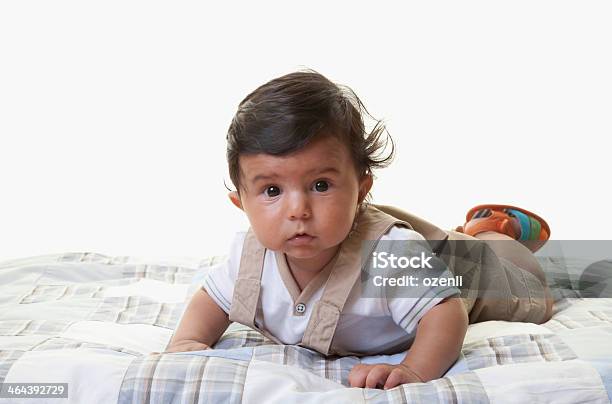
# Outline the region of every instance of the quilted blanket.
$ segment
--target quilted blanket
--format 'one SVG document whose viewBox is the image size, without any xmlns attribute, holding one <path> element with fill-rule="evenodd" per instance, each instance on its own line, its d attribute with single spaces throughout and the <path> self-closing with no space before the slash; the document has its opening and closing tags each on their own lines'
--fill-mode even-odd
<svg viewBox="0 0 612 404">
<path fill-rule="evenodd" d="M 553 319 L 541 325 L 492 321 L 470 325 L 460 357 L 444 377 L 430 382 L 403 385 L 389 390 L 350 388 L 347 379 L 351 368 L 358 363 L 399 362 L 404 355 L 364 357 L 324 357 L 310 350 L 295 346 L 276 345 L 256 332 L 233 323 L 212 350 L 150 355 L 164 350 L 191 296 L 199 287 L 206 272 L 222 258 L 149 262 L 131 257 L 112 257 L 94 253 L 67 253 L 0 262 L 0 402 L 106 403 L 291 402 L 377 403 L 440 402 L 540 402 L 571 403 L 578 402 L 609 403 L 612 396 L 612 298 L 586 298 L 576 291 L 575 283 L 588 263 L 559 257 L 540 257 L 556 297 Z M 24 399 L 15 388 L 9 395 L 7 388 L 24 384 L 63 383 L 67 389 L 63 398 Z"/>
</svg>

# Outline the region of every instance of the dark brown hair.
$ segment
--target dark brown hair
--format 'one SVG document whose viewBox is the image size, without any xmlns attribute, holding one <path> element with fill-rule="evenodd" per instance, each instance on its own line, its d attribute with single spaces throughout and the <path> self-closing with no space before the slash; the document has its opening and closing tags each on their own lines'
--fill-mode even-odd
<svg viewBox="0 0 612 404">
<path fill-rule="evenodd" d="M 227 155 L 230 177 L 238 192 L 240 193 L 242 177 L 239 162 L 239 155 L 264 153 L 272 155 L 286 155 L 301 149 L 319 135 L 336 137 L 347 146 L 359 178 L 364 175 L 372 173 L 372 169 L 385 167 L 392 161 L 394 154 L 394 143 L 381 120 L 377 120 L 372 130 L 367 134 L 364 124 L 363 114 L 371 116 L 357 96 L 349 87 L 333 83 L 315 70 L 307 69 L 282 76 L 274 79 L 257 88 L 242 100 L 228 130 L 227 137 Z M 385 157 L 384 153 L 389 140 L 391 145 L 391 151 Z M 381 137 L 386 131 L 387 138 Z"/>
</svg>

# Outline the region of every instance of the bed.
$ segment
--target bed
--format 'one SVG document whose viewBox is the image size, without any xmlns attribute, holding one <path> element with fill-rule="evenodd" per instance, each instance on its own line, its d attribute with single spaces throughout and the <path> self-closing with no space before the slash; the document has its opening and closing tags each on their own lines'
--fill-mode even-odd
<svg viewBox="0 0 612 404">
<path fill-rule="evenodd" d="M 492 321 L 470 325 L 460 357 L 443 378 L 425 383 L 403 385 L 389 390 L 350 388 L 347 380 L 350 369 L 357 363 L 398 362 L 403 355 L 365 357 L 325 357 L 302 347 L 276 345 L 256 332 L 233 323 L 212 350 L 154 355 L 150 352 L 162 352 L 169 341 L 187 303 L 208 271 L 224 257 L 153 262 L 128 256 L 115 257 L 87 252 L 50 255 L 0 262 L 0 383 L 4 383 L 1 402 L 103 403 L 290 402 L 376 403 L 439 402 L 572 402 L 610 403 L 612 395 L 612 298 L 587 298 L 577 290 L 576 283 L 589 263 L 584 260 L 550 256 L 538 258 L 545 269 L 555 297 L 554 317 L 544 325 Z M 5 391 L 9 386 L 16 387 L 21 383 L 42 384 L 65 383 L 68 397 L 49 396 L 25 401 L 19 390 Z"/>
</svg>

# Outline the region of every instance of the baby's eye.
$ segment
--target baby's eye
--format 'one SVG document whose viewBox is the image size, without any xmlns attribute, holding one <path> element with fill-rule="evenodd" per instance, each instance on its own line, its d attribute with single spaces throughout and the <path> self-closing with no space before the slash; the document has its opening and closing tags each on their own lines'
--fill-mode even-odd
<svg viewBox="0 0 612 404">
<path fill-rule="evenodd" d="M 320 180 L 315 183 L 314 189 L 319 192 L 324 192 L 328 190 L 329 186 L 328 182 L 323 180 Z"/>
<path fill-rule="evenodd" d="M 269 197 L 274 197 L 279 195 L 280 193 L 280 189 L 276 186 L 269 186 L 265 189 L 264 193 Z"/>
</svg>

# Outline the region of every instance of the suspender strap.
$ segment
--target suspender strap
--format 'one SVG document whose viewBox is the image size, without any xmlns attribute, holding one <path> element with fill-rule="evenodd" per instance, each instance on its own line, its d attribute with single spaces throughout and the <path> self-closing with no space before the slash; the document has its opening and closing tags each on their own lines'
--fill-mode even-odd
<svg viewBox="0 0 612 404">
<path fill-rule="evenodd" d="M 235 283 L 231 307 L 229 317 L 230 320 L 236 322 L 255 328 L 255 319 L 260 296 L 261 282 L 265 252 L 265 248 L 261 246 L 250 228 L 245 237 L 242 251 L 238 276 Z"/>
<path fill-rule="evenodd" d="M 257 330 L 269 339 L 279 344 L 283 343 L 279 339 L 267 331 L 264 323 L 260 327 L 255 324 L 256 315 L 259 304 L 261 289 L 261 281 L 266 250 L 258 241 L 251 228 L 246 235 L 242 251 L 238 275 L 235 283 L 231 307 L 229 317 L 230 321 L 237 322 Z"/>
<path fill-rule="evenodd" d="M 372 205 L 383 212 L 403 221 L 410 223 L 412 229 L 421 234 L 429 243 L 433 253 L 438 254 L 444 247 L 449 236 L 449 232 L 443 230 L 431 223 L 417 216 L 393 206 L 383 205 Z"/>
</svg>

